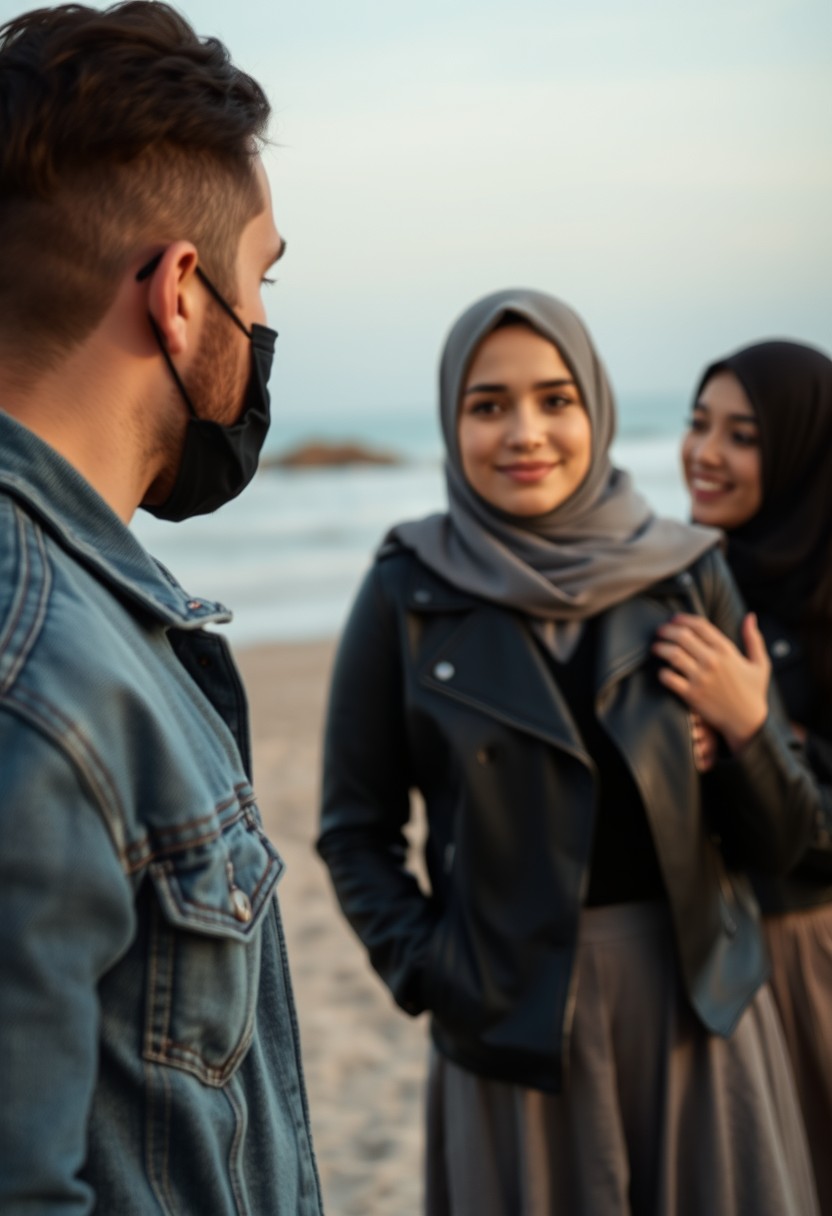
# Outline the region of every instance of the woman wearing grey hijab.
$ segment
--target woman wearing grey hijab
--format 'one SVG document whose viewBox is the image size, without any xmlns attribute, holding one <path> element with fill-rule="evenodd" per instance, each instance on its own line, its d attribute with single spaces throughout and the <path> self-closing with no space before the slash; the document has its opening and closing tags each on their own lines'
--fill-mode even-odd
<svg viewBox="0 0 832 1216">
<path fill-rule="evenodd" d="M 465 311 L 449 334 L 440 368 L 440 409 L 447 454 L 448 512 L 392 528 L 358 595 L 336 660 L 327 718 L 320 847 L 342 907 L 398 1004 L 411 1015 L 430 1011 L 432 1047 L 428 1096 L 426 1210 L 430 1216 L 796 1216 L 818 1212 L 805 1141 L 770 993 L 756 910 L 742 867 L 780 872 L 804 849 L 818 807 L 815 788 L 793 753 L 786 722 L 767 698 L 768 658 L 752 624 L 741 637 L 749 660 L 707 724 L 720 738 L 722 754 L 706 775 L 699 771 L 692 719 L 651 650 L 658 628 L 679 612 L 701 613 L 737 642 L 744 613 L 711 531 L 658 519 L 609 457 L 615 407 L 605 371 L 582 321 L 563 303 L 538 292 L 515 290 L 491 295 Z M 424 796 L 428 893 L 407 868 L 405 833 L 413 788 Z"/>
</svg>

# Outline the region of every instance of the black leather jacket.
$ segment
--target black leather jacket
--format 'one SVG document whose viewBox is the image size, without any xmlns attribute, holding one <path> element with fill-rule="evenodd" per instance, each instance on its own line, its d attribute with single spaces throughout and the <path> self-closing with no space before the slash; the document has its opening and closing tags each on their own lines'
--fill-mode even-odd
<svg viewBox="0 0 832 1216">
<path fill-rule="evenodd" d="M 358 595 L 336 659 L 326 730 L 320 852 L 329 867 L 341 906 L 398 1003 L 411 1014 L 431 1009 L 433 1039 L 443 1053 L 474 1072 L 549 1091 L 560 1088 L 573 1006 L 573 960 L 592 844 L 595 772 L 547 663 L 523 616 L 463 593 L 441 581 L 408 552 L 396 548 L 375 562 Z M 735 638 L 743 610 L 720 554 L 711 551 L 687 572 L 604 613 L 598 627 L 596 705 L 600 721 L 626 758 L 643 800 L 668 895 L 684 984 L 693 1007 L 707 1029 L 727 1036 L 767 973 L 754 904 L 746 878 L 725 867 L 716 837 L 733 860 L 773 873 L 787 869 L 804 849 L 817 809 L 817 790 L 791 749 L 785 718 L 774 705 L 765 725 L 741 752 L 701 779 L 694 766 L 687 711 L 659 682 L 650 649 L 657 627 L 675 610 L 697 608 Z M 433 894 L 426 895 L 405 866 L 411 788 L 424 796 L 429 830 L 424 851 Z"/>
<path fill-rule="evenodd" d="M 820 805 L 809 846 L 798 864 L 789 874 L 782 876 L 754 875 L 754 887 L 764 914 L 776 914 L 815 907 L 832 902 L 832 707 L 818 696 L 802 641 L 797 631 L 772 617 L 761 614 L 759 622 L 772 662 L 772 674 L 788 717 L 802 724 L 806 730 L 805 757 L 819 787 Z"/>
</svg>

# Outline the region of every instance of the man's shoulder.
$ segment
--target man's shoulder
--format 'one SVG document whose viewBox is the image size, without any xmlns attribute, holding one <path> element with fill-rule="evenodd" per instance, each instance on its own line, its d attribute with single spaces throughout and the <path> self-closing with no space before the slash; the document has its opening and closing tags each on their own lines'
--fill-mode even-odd
<svg viewBox="0 0 832 1216">
<path fill-rule="evenodd" d="M 106 627 L 115 615 L 125 615 L 115 596 L 69 552 L 61 547 L 35 518 L 10 496 L 0 494 L 0 696 L 11 688 L 37 650 L 47 650 L 51 656 L 64 653 L 66 664 L 55 664 L 51 684 L 57 688 L 61 669 L 73 665 L 69 658 L 85 652 L 89 663 L 106 662 L 109 650 L 129 648 L 130 640 L 124 631 Z"/>
<path fill-rule="evenodd" d="M 14 737 L 35 731 L 47 751 L 52 750 L 69 762 L 106 818 L 120 848 L 131 851 L 131 859 L 147 855 L 149 834 L 157 829 L 171 839 L 202 815 L 219 815 L 225 806 L 236 806 L 252 794 L 234 738 L 172 648 L 166 622 L 123 599 L 35 519 L 0 495 L 0 574 L 5 575 L 0 596 L 0 710 L 6 743 L 14 747 Z M 4 760 L 0 754 L 0 785 Z"/>
<path fill-rule="evenodd" d="M 51 579 L 50 564 L 42 532 L 14 499 L 0 493 L 0 695 L 7 690 L 19 674 L 44 626 L 50 594 Z"/>
</svg>

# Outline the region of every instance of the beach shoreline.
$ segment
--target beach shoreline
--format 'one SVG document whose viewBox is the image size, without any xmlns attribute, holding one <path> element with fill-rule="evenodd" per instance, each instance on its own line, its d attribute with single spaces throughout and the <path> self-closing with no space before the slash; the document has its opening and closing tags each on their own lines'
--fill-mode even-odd
<svg viewBox="0 0 832 1216">
<path fill-rule="evenodd" d="M 272 643 L 234 648 L 249 698 L 253 750 L 254 782 L 266 830 L 288 866 L 278 888 L 297 1004 L 312 1125 L 328 1216 L 415 1216 L 422 1209 L 423 1097 L 428 1054 L 427 1018 L 411 1019 L 401 1012 L 370 967 L 364 951 L 340 914 L 327 874 L 313 847 L 317 831 L 321 736 L 328 683 L 337 642 Z"/>
</svg>

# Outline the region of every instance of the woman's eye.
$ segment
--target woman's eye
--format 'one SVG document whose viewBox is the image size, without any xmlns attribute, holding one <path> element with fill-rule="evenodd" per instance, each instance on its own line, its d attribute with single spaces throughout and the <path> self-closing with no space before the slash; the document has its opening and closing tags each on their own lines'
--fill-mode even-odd
<svg viewBox="0 0 832 1216">
<path fill-rule="evenodd" d="M 759 439 L 756 432 L 744 431 L 735 431 L 731 437 L 733 442 L 744 447 L 756 447 L 759 443 Z"/>
<path fill-rule="evenodd" d="M 558 410 L 576 403 L 573 398 L 562 394 L 552 394 L 547 396 L 543 399 L 543 403 L 546 408 L 552 410 Z"/>
<path fill-rule="evenodd" d="M 490 399 L 481 399 L 473 402 L 469 407 L 469 412 L 476 415 L 483 416 L 491 416 L 499 413 L 501 406 L 498 401 Z"/>
<path fill-rule="evenodd" d="M 704 433 L 707 428 L 707 424 L 705 419 L 692 415 L 687 421 L 687 427 L 690 432 L 699 434 Z"/>
<path fill-rule="evenodd" d="M 272 286 L 277 283 L 277 279 L 264 276 L 261 281 L 261 286 Z"/>
</svg>

